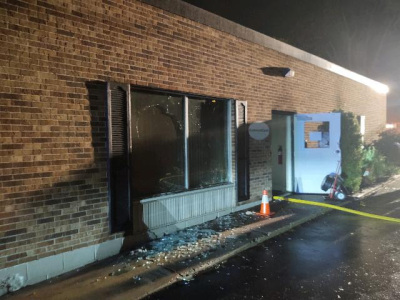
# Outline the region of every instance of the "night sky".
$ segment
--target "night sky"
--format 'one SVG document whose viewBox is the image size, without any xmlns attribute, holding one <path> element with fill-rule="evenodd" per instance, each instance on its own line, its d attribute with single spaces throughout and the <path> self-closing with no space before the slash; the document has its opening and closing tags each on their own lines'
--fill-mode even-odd
<svg viewBox="0 0 400 300">
<path fill-rule="evenodd" d="M 368 77 L 388 85 L 390 89 L 388 96 L 389 120 L 396 117 L 400 118 L 400 0 L 269 0 L 220 0 L 216 1 L 202 0 L 184 0 L 187 2 L 277 39 Z"/>
</svg>

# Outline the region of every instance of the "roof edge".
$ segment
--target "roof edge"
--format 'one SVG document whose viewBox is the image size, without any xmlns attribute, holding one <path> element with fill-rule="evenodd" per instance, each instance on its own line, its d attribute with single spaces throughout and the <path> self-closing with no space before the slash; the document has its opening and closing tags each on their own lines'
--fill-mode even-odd
<svg viewBox="0 0 400 300">
<path fill-rule="evenodd" d="M 221 31 L 250 42 L 257 44 L 303 61 L 345 77 L 370 87 L 378 93 L 386 95 L 389 91 L 389 87 L 384 84 L 366 77 L 337 65 L 317 56 L 275 39 L 217 15 L 180 0 L 139 0 L 139 1 L 164 10 Z"/>
</svg>

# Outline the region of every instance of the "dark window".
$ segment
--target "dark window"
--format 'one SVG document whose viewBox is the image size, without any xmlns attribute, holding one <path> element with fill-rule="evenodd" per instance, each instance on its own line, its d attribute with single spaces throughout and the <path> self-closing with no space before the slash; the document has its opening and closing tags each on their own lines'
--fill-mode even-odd
<svg viewBox="0 0 400 300">
<path fill-rule="evenodd" d="M 188 143 L 189 161 L 189 188 L 197 188 L 228 182 L 227 132 L 227 106 L 225 101 L 207 100 L 189 99 L 188 107 L 189 117 L 189 139 Z"/>
<path fill-rule="evenodd" d="M 132 141 L 132 166 L 131 168 L 133 193 L 135 197 L 142 197 L 169 192 L 175 192 L 185 190 L 185 185 L 184 170 L 185 166 L 184 145 L 184 133 L 183 100 L 183 96 L 173 96 L 137 91 L 132 91 L 132 119 L 131 123 Z"/>
<path fill-rule="evenodd" d="M 210 186 L 229 182 L 228 153 L 228 101 L 193 97 L 189 98 L 182 94 L 173 94 L 143 90 L 133 88 L 131 94 L 131 133 L 132 139 L 131 168 L 131 183 L 133 198 L 142 198 Z"/>
<path fill-rule="evenodd" d="M 140 213 L 135 210 L 136 201 L 132 201 L 154 196 L 179 192 L 226 183 L 230 181 L 230 131 L 231 125 L 230 102 L 226 100 L 203 97 L 189 97 L 183 94 L 158 91 L 151 91 L 140 88 L 132 88 L 127 84 L 108 83 L 107 91 L 108 141 L 108 174 L 110 210 L 110 227 L 112 232 L 127 230 L 138 230 L 135 225 L 141 218 Z"/>
</svg>

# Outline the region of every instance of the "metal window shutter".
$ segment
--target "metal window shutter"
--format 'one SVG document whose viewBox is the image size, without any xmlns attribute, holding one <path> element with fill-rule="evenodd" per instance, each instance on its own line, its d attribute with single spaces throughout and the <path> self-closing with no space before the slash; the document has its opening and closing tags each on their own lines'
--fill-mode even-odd
<svg viewBox="0 0 400 300">
<path fill-rule="evenodd" d="M 240 201 L 248 200 L 250 198 L 249 175 L 249 145 L 247 125 L 247 101 L 236 101 L 236 118 L 237 122 L 236 126 L 237 130 L 236 140 L 237 158 L 237 177 L 238 199 Z"/>
<path fill-rule="evenodd" d="M 108 111 L 108 147 L 109 157 L 108 166 L 110 218 L 109 219 L 111 232 L 115 232 L 127 230 L 131 227 L 131 212 L 129 182 L 129 127 L 128 121 L 129 111 L 129 86 L 120 84 L 108 83 L 108 99 L 107 103 Z"/>
</svg>

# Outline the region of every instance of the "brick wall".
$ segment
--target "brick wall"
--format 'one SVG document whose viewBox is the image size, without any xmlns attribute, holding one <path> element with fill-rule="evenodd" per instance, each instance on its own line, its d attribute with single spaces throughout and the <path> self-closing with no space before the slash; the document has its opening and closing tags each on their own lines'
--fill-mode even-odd
<svg viewBox="0 0 400 300">
<path fill-rule="evenodd" d="M 342 108 L 366 116 L 367 140 L 371 140 L 385 122 L 386 97 L 359 83 L 287 56 L 137 1 L 107 0 L 72 1 L 52 0 L 46 1 L 0 0 L 0 227 L 0 268 L 18 264 L 118 237 L 108 233 L 107 204 L 105 109 L 104 90 L 92 87 L 95 82 L 113 81 L 247 101 L 249 121 L 268 121 L 271 117 L 271 110 L 283 110 L 312 113 Z M 268 157 L 264 156 L 268 149 L 268 142 L 251 141 L 251 188 L 253 192 L 270 183 Z M 265 76 L 260 69 L 267 66 L 289 67 L 295 70 L 296 76 L 291 78 Z"/>
</svg>

